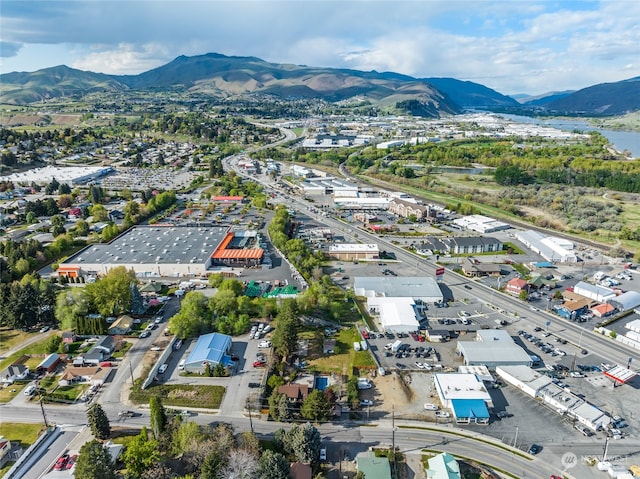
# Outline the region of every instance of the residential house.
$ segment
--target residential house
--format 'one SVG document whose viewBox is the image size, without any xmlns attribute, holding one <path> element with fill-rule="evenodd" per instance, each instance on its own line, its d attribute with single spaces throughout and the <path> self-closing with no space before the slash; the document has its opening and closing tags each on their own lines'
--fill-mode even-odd
<svg viewBox="0 0 640 479">
<path fill-rule="evenodd" d="M 62 333 L 62 342 L 65 344 L 71 344 L 77 341 L 77 336 L 75 332 L 76 331 L 66 331 Z"/>
<path fill-rule="evenodd" d="M 300 384 L 292 383 L 290 384 L 283 385 L 278 388 L 278 393 L 286 395 L 290 403 L 294 405 L 301 405 L 308 395 L 310 391 L 309 385 L 304 384 Z"/>
<path fill-rule="evenodd" d="M 356 468 L 358 472 L 362 472 L 367 479 L 391 479 L 391 471 L 389 461 L 387 457 L 376 457 L 375 452 L 373 451 L 366 451 L 357 454 L 355 459 L 356 463 Z"/>
<path fill-rule="evenodd" d="M 512 278 L 507 284 L 505 288 L 506 292 L 515 296 L 519 296 L 522 291 L 528 292 L 530 288 L 526 280 L 519 278 Z"/>
<path fill-rule="evenodd" d="M 427 479 L 461 479 L 462 477 L 457 459 L 448 453 L 442 453 L 428 459 L 428 468 L 425 470 Z"/>
<path fill-rule="evenodd" d="M 596 317 L 601 318 L 612 315 L 616 311 L 615 307 L 608 303 L 604 303 L 593 307 L 590 310 Z"/>
<path fill-rule="evenodd" d="M 0 372 L 0 383 L 9 384 L 13 384 L 15 381 L 28 379 L 29 374 L 29 368 L 21 364 L 15 364 L 7 367 L 7 368 Z"/>
<path fill-rule="evenodd" d="M 131 330 L 134 323 L 134 319 L 130 316 L 126 315 L 121 315 L 116 321 L 112 323 L 108 330 L 108 335 L 123 335 L 128 334 Z"/>
<path fill-rule="evenodd" d="M 11 458 L 11 452 L 12 446 L 10 440 L 0 436 L 0 467 L 3 467 Z"/>
<path fill-rule="evenodd" d="M 592 302 L 589 298 L 581 298 L 581 299 L 565 301 L 562 305 L 558 307 L 556 311 L 558 315 L 567 319 L 574 320 L 588 310 Z"/>
<path fill-rule="evenodd" d="M 291 479 L 312 479 L 312 470 L 310 465 L 308 464 L 298 462 L 290 463 L 290 474 Z"/>
<path fill-rule="evenodd" d="M 66 368 L 59 381 L 59 386 L 67 386 L 77 382 L 89 382 L 93 385 L 99 386 L 103 384 L 108 377 L 112 373 L 112 368 L 104 368 L 93 366 L 85 366 L 79 367 L 71 366 Z"/>
<path fill-rule="evenodd" d="M 98 340 L 89 351 L 82 356 L 83 362 L 86 364 L 91 364 L 98 365 L 109 358 L 115 349 L 115 343 L 112 336 L 100 336 Z"/>
</svg>

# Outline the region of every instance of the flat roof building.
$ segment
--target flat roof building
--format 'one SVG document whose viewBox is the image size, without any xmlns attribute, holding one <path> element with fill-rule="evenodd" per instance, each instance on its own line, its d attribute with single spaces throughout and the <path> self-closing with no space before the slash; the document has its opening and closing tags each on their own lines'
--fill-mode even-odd
<svg viewBox="0 0 640 479">
<path fill-rule="evenodd" d="M 379 248 L 377 244 L 345 243 L 336 243 L 329 246 L 329 256 L 334 259 L 346 261 L 361 259 L 379 259 Z"/>
<path fill-rule="evenodd" d="M 475 374 L 451 373 L 436 373 L 434 376 L 434 382 L 436 390 L 443 407 L 452 410 L 456 422 L 461 423 L 488 423 L 490 415 L 487 408 L 494 406 L 491 397 L 483 383 Z"/>
<path fill-rule="evenodd" d="M 61 264 L 61 269 L 80 268 L 84 275 L 105 274 L 114 267 L 123 266 L 134 271 L 140 277 L 163 277 L 205 276 L 213 263 L 212 254 L 217 250 L 229 231 L 229 227 L 191 226 L 158 226 L 135 226 L 107 244 L 96 244 L 88 246 Z"/>
<path fill-rule="evenodd" d="M 102 167 L 80 166 L 72 167 L 50 166 L 31 169 L 23 172 L 19 172 L 6 176 L 0 176 L 0 181 L 9 181 L 18 184 L 29 184 L 34 183 L 42 185 L 49 184 L 54 178 L 61 184 L 65 184 L 73 185 L 85 183 L 91 180 L 105 176 L 116 171 L 113 167 Z"/>
<path fill-rule="evenodd" d="M 512 365 L 532 366 L 532 362 L 531 358 L 527 352 L 515 343 L 511 337 L 506 331 L 498 329 L 493 329 L 481 330 L 476 331 L 476 341 L 458 341 L 456 350 L 459 355 L 463 356 L 465 365 L 483 365 L 490 369 L 494 369 L 499 366 Z"/>
<path fill-rule="evenodd" d="M 461 227 L 462 228 L 483 233 L 488 233 L 510 229 L 510 225 L 492 218 L 481 215 L 471 215 L 453 220 L 453 223 Z"/>
<path fill-rule="evenodd" d="M 617 296 L 614 290 L 603 286 L 595 285 L 583 281 L 579 281 L 573 288 L 574 293 L 575 293 L 598 302 L 604 303 L 610 300 L 613 300 Z"/>
<path fill-rule="evenodd" d="M 387 297 L 408 297 L 421 300 L 426 303 L 437 303 L 443 301 L 443 295 L 439 285 L 433 277 L 401 277 L 384 276 L 380 277 L 356 277 L 354 281 L 354 293 L 358 296 L 363 296 L 369 298 L 378 296 Z"/>
<path fill-rule="evenodd" d="M 378 316 L 383 330 L 395 333 L 407 333 L 419 330 L 419 322 L 420 316 L 413 298 L 383 297 L 370 297 L 367 301 L 367 306 L 370 314 L 374 316 Z"/>
<path fill-rule="evenodd" d="M 553 262 L 564 262 L 573 263 L 578 261 L 578 257 L 573 249 L 574 245 L 570 241 L 555 237 L 547 236 L 533 230 L 528 230 L 516 233 L 516 238 L 534 252 L 540 255 L 548 261 Z"/>
</svg>

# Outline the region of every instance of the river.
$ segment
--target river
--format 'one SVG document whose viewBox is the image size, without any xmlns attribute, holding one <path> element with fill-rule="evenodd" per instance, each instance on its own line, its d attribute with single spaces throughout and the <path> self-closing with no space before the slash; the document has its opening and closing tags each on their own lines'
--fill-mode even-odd
<svg viewBox="0 0 640 479">
<path fill-rule="evenodd" d="M 583 121 L 571 119 L 546 119 L 517 115 L 500 114 L 502 117 L 522 123 L 533 123 L 539 125 L 550 126 L 565 131 L 571 131 L 578 130 L 583 132 L 596 131 L 600 133 L 607 138 L 616 149 L 621 152 L 625 150 L 629 151 L 634 158 L 640 158 L 640 132 L 611 130 L 598 128 Z"/>
</svg>

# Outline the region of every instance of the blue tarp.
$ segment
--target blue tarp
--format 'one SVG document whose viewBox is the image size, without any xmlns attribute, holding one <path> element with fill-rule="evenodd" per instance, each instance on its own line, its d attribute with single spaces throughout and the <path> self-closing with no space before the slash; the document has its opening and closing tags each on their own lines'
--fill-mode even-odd
<svg viewBox="0 0 640 479">
<path fill-rule="evenodd" d="M 455 400 L 452 400 L 452 405 L 456 419 L 465 419 L 469 418 L 474 419 L 487 419 L 491 416 L 488 411 L 484 400 L 480 399 L 459 399 Z"/>
</svg>

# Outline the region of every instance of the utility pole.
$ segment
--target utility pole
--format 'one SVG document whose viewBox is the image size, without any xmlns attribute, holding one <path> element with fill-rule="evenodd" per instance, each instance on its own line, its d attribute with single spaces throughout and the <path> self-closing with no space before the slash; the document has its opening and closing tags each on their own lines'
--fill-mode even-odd
<svg viewBox="0 0 640 479">
<path fill-rule="evenodd" d="M 251 432 L 254 433 L 254 430 L 252 421 L 251 406 L 251 401 L 249 400 L 248 399 L 247 404 L 249 414 L 250 426 Z"/>
<path fill-rule="evenodd" d="M 42 416 L 43 414 L 44 424 L 47 429 L 49 426 L 46 416 L 44 408 L 42 399 L 40 399 L 39 403 L 41 408 Z"/>
<path fill-rule="evenodd" d="M 129 361 L 129 366 L 131 379 L 132 387 L 134 386 L 134 381 L 133 372 L 132 368 L 131 361 Z"/>
<path fill-rule="evenodd" d="M 396 471 L 395 470 L 395 466 L 396 468 L 395 461 L 396 457 L 395 440 L 395 405 L 392 405 L 392 471 Z M 395 476 L 395 472 L 394 472 L 394 476 Z"/>
</svg>

